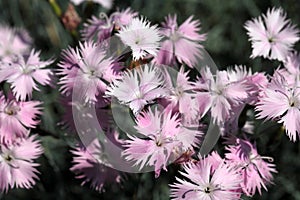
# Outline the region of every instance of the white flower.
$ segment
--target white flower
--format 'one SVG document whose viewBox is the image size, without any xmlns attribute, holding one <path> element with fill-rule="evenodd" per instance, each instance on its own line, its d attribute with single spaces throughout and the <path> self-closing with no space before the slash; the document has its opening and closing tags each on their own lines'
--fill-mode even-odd
<svg viewBox="0 0 300 200">
<path fill-rule="evenodd" d="M 150 67 L 146 64 L 145 67 L 141 67 L 141 69 L 136 69 L 127 72 L 123 75 L 122 79 L 118 79 L 112 83 L 110 87 L 106 90 L 106 95 L 116 97 L 121 103 L 129 106 L 135 114 L 138 114 L 144 106 L 154 101 L 154 99 L 165 96 L 167 94 L 167 90 L 164 85 L 163 76 L 161 72 L 156 68 Z"/>
<path fill-rule="evenodd" d="M 157 54 L 161 37 L 157 28 L 157 25 L 153 26 L 150 26 L 150 22 L 148 20 L 141 18 L 142 19 L 137 18 L 133 18 L 131 22 L 128 26 L 123 27 L 119 33 L 117 34 L 120 38 L 124 44 L 128 45 L 131 48 L 134 61 L 144 57 L 148 54 L 154 55 L 155 56 Z"/>
</svg>

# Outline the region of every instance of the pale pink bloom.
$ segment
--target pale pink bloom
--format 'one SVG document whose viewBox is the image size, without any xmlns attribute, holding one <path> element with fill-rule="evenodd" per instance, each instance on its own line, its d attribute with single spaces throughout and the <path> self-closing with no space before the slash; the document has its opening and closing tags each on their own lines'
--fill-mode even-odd
<svg viewBox="0 0 300 200">
<path fill-rule="evenodd" d="M 161 38 L 161 36 L 157 28 L 157 25 L 151 26 L 150 22 L 144 18 L 133 18 L 129 24 L 127 26 L 121 27 L 121 30 L 116 35 L 121 39 L 124 44 L 130 47 L 132 51 L 132 55 L 134 60 L 138 60 L 143 58 L 149 54 L 154 56 L 157 54 L 159 46 L 159 42 Z"/>
<path fill-rule="evenodd" d="M 300 72 L 300 56 L 299 52 L 293 52 L 289 53 L 284 62 L 284 68 L 280 69 L 279 70 L 280 74 L 286 78 L 287 84 L 291 86 L 295 84 L 295 82 L 299 80 Z"/>
<path fill-rule="evenodd" d="M 23 139 L 18 139 L 15 143 L 7 145 L 3 144 L 0 144 L 0 177 L 1 175 L 0 184 L 0 191 L 6 192 L 10 189 L 15 188 L 25 188 L 27 189 L 32 188 L 38 178 L 37 174 L 39 173 L 36 167 L 40 165 L 33 161 L 38 158 L 43 152 L 42 148 L 38 140 L 33 136 Z"/>
<path fill-rule="evenodd" d="M 106 91 L 106 95 L 116 97 L 122 105 L 123 104 L 129 106 L 132 110 L 134 114 L 138 114 L 144 107 L 146 104 L 153 103 L 156 98 L 162 97 L 166 95 L 168 91 L 166 89 L 164 85 L 164 78 L 162 72 L 158 69 L 153 66 L 145 65 L 138 68 L 136 68 L 130 71 L 125 72 L 121 78 L 114 81 Z"/>
<path fill-rule="evenodd" d="M 84 24 L 84 28 L 82 31 L 82 36 L 84 40 L 91 40 L 96 39 L 97 43 L 105 40 L 109 38 L 112 34 L 114 29 L 118 30 L 123 26 L 127 26 L 131 21 L 134 17 L 137 17 L 138 13 L 133 11 L 129 8 L 125 10 L 117 11 L 111 14 L 109 18 L 106 14 L 102 13 L 100 13 L 99 17 L 94 16 L 90 19 Z"/>
<path fill-rule="evenodd" d="M 205 200 L 236 200 L 240 199 L 240 195 L 238 191 L 240 187 L 241 178 L 237 171 L 228 165 L 222 162 L 214 169 L 211 163 L 206 159 L 202 159 L 196 163 L 189 163 L 183 165 L 184 172 L 180 172 L 183 178 L 176 177 L 177 182 L 170 185 L 171 189 L 171 198 L 179 200 L 194 200 L 198 199 Z"/>
<path fill-rule="evenodd" d="M 255 145 L 251 144 L 248 140 L 236 139 L 236 143 L 232 145 L 226 146 L 226 148 L 229 152 L 225 154 L 228 163 L 233 166 L 239 171 L 242 176 L 242 180 L 241 185 L 242 190 L 247 196 L 251 196 L 255 194 L 257 189 L 260 195 L 263 187 L 266 191 L 267 189 L 266 185 L 272 183 L 273 178 L 272 173 L 276 173 L 275 165 L 271 163 L 265 161 L 265 159 L 270 160 L 268 161 L 273 161 L 273 159 L 269 157 L 264 157 L 259 155 L 255 146 Z"/>
<path fill-rule="evenodd" d="M 240 82 L 243 86 L 244 84 L 245 91 L 249 97 L 241 99 L 238 103 L 231 104 L 231 108 L 230 113 L 228 118 L 225 122 L 222 132 L 223 135 L 231 134 L 235 134 L 239 132 L 239 131 L 245 127 L 239 127 L 239 122 L 240 116 L 246 105 L 246 104 L 255 105 L 255 104 L 259 99 L 259 97 L 261 90 L 265 88 L 268 83 L 268 80 L 264 74 L 260 73 L 258 73 L 252 74 L 251 69 L 247 69 L 246 67 L 241 65 L 239 66 L 236 65 L 234 68 L 229 68 L 227 71 L 228 75 L 230 78 L 230 80 L 237 84 Z M 250 129 L 246 130 L 250 132 Z"/>
<path fill-rule="evenodd" d="M 269 120 L 276 120 L 280 123 L 282 123 L 286 130 L 286 132 L 290 139 L 295 142 L 299 136 L 300 132 L 300 95 L 299 80 L 292 86 L 287 85 L 286 79 L 277 71 L 274 75 L 272 80 L 264 91 L 263 90 L 264 95 L 257 104 L 255 110 L 258 111 L 257 118 L 261 119 L 265 118 Z"/>
<path fill-rule="evenodd" d="M 286 58 L 285 63 L 284 61 L 284 66 L 287 70 L 290 73 L 295 75 L 295 76 L 300 74 L 300 56 L 299 52 L 291 52 Z"/>
<path fill-rule="evenodd" d="M 120 27 L 125 26 L 129 25 L 133 18 L 137 17 L 138 16 L 138 12 L 133 11 L 131 8 L 127 8 L 127 9 L 119 11 L 117 11 L 111 14 L 111 18 L 110 16 L 112 22 L 116 27 L 117 28 L 122 28 Z"/>
<path fill-rule="evenodd" d="M 40 52 L 36 52 L 32 50 L 29 56 L 17 56 L 14 61 L 9 63 L 5 63 L 0 66 L 0 82 L 5 80 L 10 83 L 11 83 L 11 87 L 14 94 L 17 100 L 21 100 L 24 101 L 27 97 L 30 99 L 32 95 L 33 90 L 39 90 L 37 83 L 38 83 L 44 86 L 50 84 L 50 76 L 52 73 L 50 69 L 46 69 L 44 68 L 53 63 L 53 60 L 40 61 Z"/>
<path fill-rule="evenodd" d="M 195 94 L 193 91 L 194 87 L 194 83 L 190 80 L 188 75 L 189 71 L 185 72 L 183 67 L 182 66 L 180 70 L 178 73 L 176 79 L 176 83 L 175 81 L 172 73 L 170 73 L 166 70 L 164 74 L 166 78 L 166 83 L 167 87 L 170 91 L 170 95 L 169 95 L 165 97 L 169 102 L 168 109 L 172 109 L 177 108 L 177 109 L 182 116 L 184 120 L 185 125 L 191 125 L 195 123 L 198 123 L 199 118 L 199 114 L 198 109 L 199 107 L 195 98 Z"/>
<path fill-rule="evenodd" d="M 113 2 L 113 0 L 69 0 L 72 2 L 76 5 L 78 5 L 85 1 L 92 1 L 92 2 L 100 4 L 102 6 L 107 9 L 111 9 Z"/>
<path fill-rule="evenodd" d="M 219 125 L 222 125 L 229 116 L 233 106 L 238 105 L 244 101 L 249 97 L 247 92 L 248 88 L 246 84 L 244 78 L 240 78 L 236 73 L 242 73 L 238 70 L 234 71 L 217 71 L 215 76 L 213 75 L 208 67 L 201 70 L 201 78 L 196 82 L 195 87 L 197 91 L 197 96 L 200 114 L 202 118 L 209 110 L 210 110 L 213 121 Z"/>
<path fill-rule="evenodd" d="M 206 39 L 206 34 L 199 34 L 200 28 L 200 21 L 191 19 L 194 17 L 190 17 L 178 27 L 177 21 L 177 17 L 175 14 L 173 17 L 169 15 L 166 20 L 162 25 L 161 32 L 166 39 L 162 42 L 160 50 L 155 60 L 158 64 L 165 64 L 167 65 L 174 64 L 176 59 L 180 63 L 185 63 L 190 67 L 194 67 L 197 63 L 197 59 L 201 58 L 201 50 L 203 47 L 200 43 Z"/>
<path fill-rule="evenodd" d="M 30 51 L 31 39 L 26 31 L 22 29 L 14 29 L 9 27 L 5 25 L 0 25 L 0 59 L 4 60 L 7 58 L 9 58 L 14 55 L 22 55 L 29 52 Z"/>
<path fill-rule="evenodd" d="M 224 161 L 219 154 L 215 151 L 214 151 L 210 153 L 205 159 L 207 162 L 211 164 L 211 172 L 214 172 L 223 162 L 224 164 Z"/>
<path fill-rule="evenodd" d="M 248 31 L 249 39 L 252 43 L 252 47 L 253 49 L 252 53 L 251 58 L 262 56 L 269 59 L 275 59 L 283 61 L 291 50 L 293 46 L 299 39 L 299 30 L 295 26 L 291 24 L 290 20 L 286 19 L 286 15 L 281 8 L 272 8 L 267 11 L 267 14 L 246 22 L 245 27 Z"/>
<path fill-rule="evenodd" d="M 63 59 L 58 65 L 60 67 L 57 74 L 61 76 L 59 84 L 62 85 L 60 89 L 63 94 L 69 95 L 72 91 L 76 85 L 76 88 L 84 98 L 85 102 L 97 102 L 97 98 L 104 93 L 106 89 L 108 84 L 113 80 L 118 77 L 118 73 L 113 69 L 114 64 L 112 58 L 106 56 L 105 52 L 99 46 L 94 43 L 89 41 L 90 42 L 80 43 L 79 48 L 73 49 L 71 47 L 63 51 L 62 55 Z"/>
<path fill-rule="evenodd" d="M 104 191 L 104 185 L 114 183 L 120 183 L 121 179 L 120 173 L 117 170 L 113 169 L 111 164 L 107 160 L 104 153 L 100 143 L 99 143 L 98 139 L 94 139 L 87 147 L 80 146 L 71 151 L 74 156 L 73 159 L 73 165 L 70 170 L 76 174 L 76 178 L 80 179 L 84 179 L 82 185 L 89 183 L 91 184 L 91 187 L 100 192 Z"/>
<path fill-rule="evenodd" d="M 146 166 L 154 167 L 156 177 L 159 176 L 161 169 L 167 170 L 166 167 L 171 158 L 177 158 L 186 151 L 199 143 L 199 137 L 203 134 L 196 130 L 189 130 L 181 125 L 178 113 L 172 115 L 172 112 L 161 112 L 156 109 L 153 113 L 151 109 L 149 112 L 140 113 L 142 114 L 137 117 L 137 124 L 135 127 L 138 132 L 147 138 L 138 138 L 138 136 L 128 135 L 129 140 L 125 140 L 125 149 L 123 153 L 126 160 L 135 162 L 134 166 L 138 164 L 140 169 Z"/>
<path fill-rule="evenodd" d="M 4 96 L 0 94 L 0 139 L 1 143 L 11 143 L 18 138 L 23 138 L 27 136 L 29 128 L 35 128 L 39 121 L 37 118 L 41 113 L 41 102 L 37 101 L 18 102 L 13 99 L 6 100 Z"/>
<path fill-rule="evenodd" d="M 248 94 L 249 96 L 247 100 L 247 103 L 251 105 L 255 105 L 259 100 L 261 95 L 261 93 L 267 86 L 269 82 L 265 74 L 261 72 L 259 73 L 257 72 L 253 74 L 246 77 L 246 83 L 245 83 L 248 87 Z"/>
</svg>

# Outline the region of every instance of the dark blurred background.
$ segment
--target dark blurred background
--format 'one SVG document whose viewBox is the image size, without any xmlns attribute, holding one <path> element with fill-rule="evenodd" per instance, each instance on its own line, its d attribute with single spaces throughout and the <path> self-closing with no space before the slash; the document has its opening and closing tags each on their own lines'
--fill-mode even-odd
<svg viewBox="0 0 300 200">
<path fill-rule="evenodd" d="M 42 51 L 42 58 L 55 58 L 59 61 L 61 50 L 69 45 L 74 46 L 78 43 L 79 35 L 78 31 L 82 28 L 82 23 L 93 15 L 103 12 L 112 13 L 117 7 L 121 9 L 130 7 L 154 23 L 161 23 L 168 14 L 177 14 L 180 23 L 192 15 L 201 21 L 202 33 L 208 33 L 207 41 L 203 45 L 220 69 L 237 64 L 242 64 L 250 67 L 254 71 L 266 71 L 271 74 L 281 63 L 271 62 L 260 58 L 250 59 L 251 47 L 244 27 L 245 22 L 266 12 L 268 8 L 281 6 L 287 13 L 287 17 L 300 28 L 300 0 L 294 0 L 226 0 L 149 0 L 145 1 L 137 0 L 133 1 L 115 0 L 112 10 L 106 10 L 99 5 L 86 2 L 76 7 L 77 12 L 83 21 L 76 31 L 71 32 L 66 29 L 50 4 L 48 0 L 0 0 L 0 22 L 15 27 L 23 27 L 28 30 L 34 41 L 34 47 Z M 125 199 L 141 199 L 146 200 L 151 199 L 160 200 L 169 199 L 169 191 L 168 184 L 172 183 L 177 172 L 177 168 L 173 166 L 169 167 L 169 173 L 163 172 L 159 178 L 155 179 L 153 173 L 128 175 L 120 186 L 116 185 L 108 187 L 103 195 L 94 191 L 87 186 L 80 186 L 80 181 L 75 179 L 73 174 L 69 170 L 71 163 L 71 156 L 69 152 L 69 144 L 73 142 L 71 137 L 66 135 L 67 130 L 57 124 L 61 121 L 62 108 L 60 101 L 61 96 L 54 85 L 52 89 L 42 88 L 43 95 L 35 93 L 34 98 L 44 101 L 44 113 L 41 125 L 35 131 L 39 133 L 45 150 L 44 156 L 38 161 L 42 164 L 39 168 L 41 172 L 39 182 L 32 190 L 14 189 L 5 194 L 0 195 L 0 199 L 14 200 L 21 199 Z M 268 187 L 269 192 L 263 192 L 262 196 L 258 195 L 250 199 L 275 200 L 300 200 L 300 142 L 290 142 L 288 138 L 280 128 L 272 123 L 263 124 L 259 121 L 255 129 L 260 131 L 256 133 L 258 150 L 261 154 L 274 157 L 278 172 L 275 176 L 274 184 Z M 67 0 L 55 0 L 63 13 L 69 5 Z M 299 50 L 299 42 L 295 48 Z M 51 66 L 55 68 L 55 64 Z"/>
</svg>

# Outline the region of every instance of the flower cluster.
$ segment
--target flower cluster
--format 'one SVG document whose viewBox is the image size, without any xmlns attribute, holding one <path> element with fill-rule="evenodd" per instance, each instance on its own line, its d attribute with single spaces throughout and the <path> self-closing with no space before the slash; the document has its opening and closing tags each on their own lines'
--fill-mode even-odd
<svg viewBox="0 0 300 200">
<path fill-rule="evenodd" d="M 50 69 L 46 69 L 54 60 L 41 61 L 40 57 L 40 53 L 31 48 L 31 39 L 26 31 L 22 29 L 13 29 L 1 24 L 0 31 L 0 36 L 1 40 L 0 49 L 0 83 L 7 85 L 12 89 L 5 92 L 1 89 L 0 94 L 0 174 L 1 178 L 0 185 L 0 191 L 7 191 L 12 188 L 31 188 L 35 183 L 38 178 L 38 171 L 36 168 L 39 164 L 34 162 L 42 153 L 43 151 L 39 141 L 36 136 L 31 134 L 31 129 L 35 129 L 40 122 L 39 117 L 42 113 L 42 102 L 38 101 L 32 99 L 33 90 L 39 91 L 38 84 L 45 86 L 50 84 L 50 76 L 52 73 Z"/>
<path fill-rule="evenodd" d="M 151 22 L 129 8 L 112 12 L 109 17 L 104 13 L 94 16 L 83 24 L 80 41 L 77 46 L 62 50 L 60 60 L 52 71 L 48 66 L 54 64 L 54 59 L 42 60 L 40 51 L 29 48 L 32 41 L 24 30 L 15 30 L 1 24 L 0 29 L 0 191 L 7 191 L 13 188 L 31 188 L 35 183 L 38 173 L 36 160 L 43 152 L 37 136 L 32 133 L 31 129 L 37 129 L 42 113 L 43 102 L 34 100 L 35 92 L 41 91 L 41 86 L 50 86 L 52 74 L 57 77 L 58 90 L 61 94 L 65 114 L 62 120 L 69 126 L 68 132 L 77 132 L 82 141 L 70 145 L 73 158 L 71 170 L 76 178 L 82 180 L 82 185 L 89 183 L 93 189 L 103 193 L 107 184 L 122 183 L 123 175 L 115 168 L 119 163 L 112 160 L 106 151 L 110 143 L 118 147 L 119 152 L 114 152 L 115 159 L 120 159 L 134 169 L 141 171 L 150 169 L 155 172 L 155 178 L 162 176 L 162 170 L 167 171 L 170 164 L 179 165 L 180 170 L 175 182 L 170 184 L 170 198 L 175 199 L 196 199 L 231 200 L 262 193 L 272 182 L 274 173 L 278 173 L 272 158 L 260 155 L 253 135 L 257 133 L 252 121 L 264 119 L 282 124 L 290 140 L 296 142 L 300 136 L 300 54 L 292 48 L 300 38 L 298 29 L 288 19 L 281 8 L 269 9 L 266 14 L 244 23 L 253 49 L 250 59 L 261 56 L 265 59 L 276 60 L 282 64 L 271 74 L 260 72 L 252 72 L 251 68 L 243 65 L 230 66 L 222 70 L 215 69 L 209 64 L 203 66 L 199 64 L 203 56 L 206 34 L 201 33 L 200 21 L 189 16 L 182 24 L 178 24 L 176 15 L 168 15 L 160 26 Z M 209 155 L 203 155 L 202 148 L 206 146 L 211 135 L 211 128 L 218 135 L 225 139 L 225 143 L 218 142 L 223 152 L 212 151 Z M 93 0 L 109 10 L 112 5 L 112 0 Z M 245 122 L 240 124 L 240 116 L 246 111 L 252 113 L 252 117 L 245 116 Z M 83 129 L 75 122 L 78 117 L 89 125 Z M 115 117 L 121 118 L 121 126 L 131 120 L 129 129 L 120 127 Z M 99 121 L 100 130 L 93 130 L 95 121 Z M 95 108 L 96 119 L 92 118 L 91 108 Z M 71 0 L 75 5 L 79 5 L 82 0 Z M 122 117 L 123 110 L 127 112 L 128 116 Z M 121 106 L 119 112 L 112 111 Z M 80 137 L 89 138 L 88 142 Z"/>
</svg>

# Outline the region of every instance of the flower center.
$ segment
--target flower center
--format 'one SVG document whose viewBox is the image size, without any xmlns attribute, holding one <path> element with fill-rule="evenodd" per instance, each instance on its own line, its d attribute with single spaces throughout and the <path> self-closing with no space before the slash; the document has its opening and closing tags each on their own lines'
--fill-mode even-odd
<svg viewBox="0 0 300 200">
<path fill-rule="evenodd" d="M 296 98 L 292 96 L 293 97 L 289 98 L 289 105 L 292 107 L 298 107 L 299 103 L 297 99 L 298 98 Z"/>
<path fill-rule="evenodd" d="M 20 107 L 13 102 L 11 102 L 5 107 L 4 112 L 5 113 L 8 115 L 15 115 L 19 112 L 17 111 L 20 111 Z"/>
<path fill-rule="evenodd" d="M 174 32 L 174 33 L 170 35 L 170 40 L 174 41 L 172 42 L 177 42 L 181 37 L 181 36 L 178 32 Z"/>
<path fill-rule="evenodd" d="M 3 151 L 0 155 L 6 163 L 9 163 L 14 159 L 12 155 L 11 156 L 9 152 L 5 152 L 5 154 Z"/>
<path fill-rule="evenodd" d="M 275 38 L 271 37 L 269 37 L 268 40 L 268 42 L 272 44 L 275 43 Z"/>
<path fill-rule="evenodd" d="M 22 69 L 23 74 L 27 74 L 25 75 L 30 74 L 35 71 L 37 67 L 35 66 L 23 66 Z"/>
<path fill-rule="evenodd" d="M 3 158 L 8 162 L 10 162 L 13 158 L 9 155 L 7 155 Z"/>
</svg>

